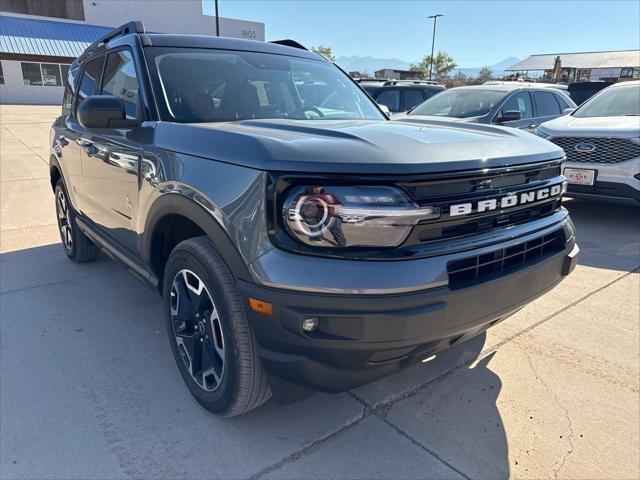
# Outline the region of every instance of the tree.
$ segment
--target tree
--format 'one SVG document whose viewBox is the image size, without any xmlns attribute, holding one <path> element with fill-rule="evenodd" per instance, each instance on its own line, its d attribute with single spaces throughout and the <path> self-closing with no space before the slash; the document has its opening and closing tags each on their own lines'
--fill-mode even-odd
<svg viewBox="0 0 640 480">
<path fill-rule="evenodd" d="M 491 69 L 487 66 L 483 66 L 480 70 L 478 74 L 478 78 L 481 82 L 485 82 L 491 80 L 493 76 L 493 73 Z"/>
<path fill-rule="evenodd" d="M 467 75 L 461 71 L 459 69 L 455 74 L 453 78 L 454 80 L 459 81 L 463 81 L 467 79 Z"/>
<path fill-rule="evenodd" d="M 411 65 L 411 70 L 422 72 L 425 77 L 429 78 L 429 72 L 430 64 L 433 63 L 432 70 L 432 78 L 439 79 L 444 79 L 448 78 L 448 74 L 455 69 L 457 65 L 452 57 L 445 52 L 439 51 L 431 63 L 431 55 L 427 55 L 419 62 Z"/>
<path fill-rule="evenodd" d="M 332 62 L 335 62 L 335 57 L 332 51 L 331 47 L 328 47 L 321 45 L 317 47 L 311 47 L 312 51 L 323 56 L 328 60 Z"/>
</svg>

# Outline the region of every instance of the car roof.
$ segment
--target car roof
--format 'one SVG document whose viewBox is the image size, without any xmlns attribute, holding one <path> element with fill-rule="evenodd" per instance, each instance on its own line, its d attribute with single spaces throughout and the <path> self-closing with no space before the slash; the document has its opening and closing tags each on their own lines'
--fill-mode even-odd
<svg viewBox="0 0 640 480">
<path fill-rule="evenodd" d="M 537 85 L 534 83 L 525 83 L 517 82 L 519 83 L 507 84 L 492 84 L 470 85 L 451 88 L 450 90 L 460 90 L 464 89 L 473 90 L 496 91 L 505 92 L 505 93 L 517 90 L 533 90 L 537 89 L 542 90 L 550 90 L 558 92 L 562 92 L 563 90 L 546 85 Z"/>
<path fill-rule="evenodd" d="M 619 82 L 609 86 L 609 87 L 606 88 L 618 88 L 628 86 L 639 86 L 640 84 L 640 80 L 635 80 L 631 81 L 625 81 Z"/>
<path fill-rule="evenodd" d="M 559 90 L 567 90 L 569 86 L 561 84 L 531 82 L 509 81 L 490 81 L 482 83 L 485 85 L 502 85 L 518 87 L 548 88 L 553 88 Z"/>
<path fill-rule="evenodd" d="M 311 51 L 304 49 L 275 43 L 225 37 L 206 36 L 202 35 L 170 34 L 165 34 L 145 33 L 145 46 L 173 47 L 192 48 L 205 48 L 229 50 L 258 52 L 292 56 L 324 61 L 327 62 L 325 58 Z"/>
</svg>

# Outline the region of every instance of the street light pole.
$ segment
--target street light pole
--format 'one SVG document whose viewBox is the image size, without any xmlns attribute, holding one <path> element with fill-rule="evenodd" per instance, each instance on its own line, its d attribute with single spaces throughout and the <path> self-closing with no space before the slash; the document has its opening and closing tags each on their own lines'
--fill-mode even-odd
<svg viewBox="0 0 640 480">
<path fill-rule="evenodd" d="M 433 19 L 433 28 L 432 45 L 430 61 L 429 72 L 429 80 L 433 79 L 432 78 L 432 69 L 434 52 L 435 38 L 435 37 L 437 18 L 440 17 L 445 16 L 442 14 L 438 14 L 430 16 L 429 15 L 428 19 Z"/>
<path fill-rule="evenodd" d="M 215 10 L 216 30 L 216 36 L 220 36 L 219 23 L 218 1 L 219 0 L 214 0 L 215 4 Z"/>
</svg>

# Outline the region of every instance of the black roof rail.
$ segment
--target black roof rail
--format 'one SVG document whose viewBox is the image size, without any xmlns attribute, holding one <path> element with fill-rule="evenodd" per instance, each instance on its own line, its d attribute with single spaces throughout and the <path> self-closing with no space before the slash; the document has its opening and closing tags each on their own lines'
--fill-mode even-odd
<svg viewBox="0 0 640 480">
<path fill-rule="evenodd" d="M 96 52 L 99 48 L 115 38 L 133 33 L 142 34 L 146 32 L 142 21 L 136 20 L 137 21 L 132 21 L 117 27 L 93 43 L 78 57 L 78 61 L 81 61 L 92 53 Z"/>
<path fill-rule="evenodd" d="M 270 41 L 269 43 L 277 44 L 290 47 L 309 51 L 306 47 L 294 40 L 288 39 L 281 39 L 283 40 Z"/>
<path fill-rule="evenodd" d="M 420 84 L 425 85 L 440 85 L 439 83 L 435 81 L 423 80 L 398 79 L 395 79 L 391 80 L 387 80 L 385 84 L 386 85 L 412 84 L 416 84 L 416 85 Z"/>
</svg>

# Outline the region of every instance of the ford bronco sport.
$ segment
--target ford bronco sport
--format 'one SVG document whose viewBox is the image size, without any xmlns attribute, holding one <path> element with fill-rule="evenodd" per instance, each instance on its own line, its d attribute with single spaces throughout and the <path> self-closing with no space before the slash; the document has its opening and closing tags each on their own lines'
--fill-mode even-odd
<svg viewBox="0 0 640 480">
<path fill-rule="evenodd" d="M 378 379 L 484 331 L 556 285 L 574 268 L 578 254 L 572 222 L 560 201 L 566 185 L 560 170 L 564 152 L 544 139 L 513 129 L 441 122 L 416 124 L 390 122 L 374 102 L 341 69 L 292 41 L 266 43 L 225 38 L 145 33 L 140 22 L 131 22 L 93 44 L 71 65 L 61 115 L 52 126 L 50 170 L 63 249 L 73 261 L 86 262 L 104 251 L 162 295 L 169 340 L 179 370 L 193 396 L 206 408 L 221 415 L 238 415 L 262 404 L 272 395 L 286 403 L 316 391 L 339 392 Z"/>
</svg>

